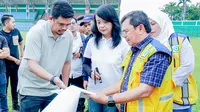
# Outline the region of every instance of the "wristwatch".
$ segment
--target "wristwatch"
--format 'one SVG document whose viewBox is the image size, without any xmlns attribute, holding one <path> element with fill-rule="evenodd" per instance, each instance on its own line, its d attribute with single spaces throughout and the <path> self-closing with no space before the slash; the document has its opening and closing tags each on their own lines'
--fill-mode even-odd
<svg viewBox="0 0 200 112">
<path fill-rule="evenodd" d="M 56 85 L 54 82 L 54 78 L 57 76 L 52 76 L 50 80 L 50 84 L 55 85 Z"/>
<path fill-rule="evenodd" d="M 113 100 L 113 96 L 111 95 L 112 96 L 108 96 L 108 104 L 106 104 L 110 107 L 116 106 L 115 105 L 115 101 Z"/>
</svg>

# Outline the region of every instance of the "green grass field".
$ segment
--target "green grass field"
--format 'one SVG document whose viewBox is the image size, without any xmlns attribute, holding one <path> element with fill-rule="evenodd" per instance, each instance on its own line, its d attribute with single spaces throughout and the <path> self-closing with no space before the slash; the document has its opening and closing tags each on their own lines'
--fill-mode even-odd
<svg viewBox="0 0 200 112">
<path fill-rule="evenodd" d="M 193 112 L 200 112 L 200 47 L 198 47 L 198 44 L 200 44 L 200 38 L 191 38 L 191 43 L 193 47 L 195 55 L 195 69 L 193 73 L 194 76 L 197 82 L 198 92 L 199 90 L 198 96 L 199 98 L 197 103 L 194 107 L 193 105 Z M 17 112 L 10 109 L 12 109 L 12 104 L 11 99 L 10 90 L 9 88 L 8 94 L 8 98 L 9 110 L 10 108 L 9 112 Z M 23 37 L 24 38 L 25 38 L 26 32 L 21 32 Z"/>
</svg>

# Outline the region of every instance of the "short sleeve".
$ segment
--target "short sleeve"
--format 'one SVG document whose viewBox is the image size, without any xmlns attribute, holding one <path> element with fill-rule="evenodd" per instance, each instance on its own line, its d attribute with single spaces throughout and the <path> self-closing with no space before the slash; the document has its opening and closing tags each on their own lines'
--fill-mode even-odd
<svg viewBox="0 0 200 112">
<path fill-rule="evenodd" d="M 71 36 L 70 39 L 70 46 L 69 47 L 67 56 L 65 61 L 71 61 L 72 60 L 72 56 L 73 42 L 73 37 L 71 33 L 69 33 L 69 36 Z M 69 38 L 68 36 L 67 38 Z"/>
<path fill-rule="evenodd" d="M 87 44 L 84 54 L 84 57 L 89 58 L 91 58 L 91 54 L 92 56 L 91 52 L 91 48 L 94 41 L 94 38 L 91 38 Z"/>
<path fill-rule="evenodd" d="M 5 39 L 2 35 L 0 38 L 3 38 L 1 39 L 2 41 L 2 46 L 0 46 L 2 48 L 8 48 L 8 46 L 6 38 Z"/>
<path fill-rule="evenodd" d="M 22 36 L 19 30 L 15 29 L 17 30 L 17 33 L 19 38 L 18 42 L 22 42 L 23 40 Z"/>
<path fill-rule="evenodd" d="M 150 57 L 148 61 L 145 63 L 144 68 L 141 74 L 140 83 L 142 83 L 150 85 L 156 87 L 160 87 L 162 83 L 164 76 L 170 63 L 169 58 L 170 56 L 168 54 L 160 52 L 158 52 L 156 53 Z"/>
<path fill-rule="evenodd" d="M 30 59 L 34 60 L 39 61 L 41 56 L 41 43 L 42 45 L 41 35 L 39 34 L 40 33 L 34 30 L 30 30 L 27 34 L 26 38 L 26 42 L 25 47 L 26 45 L 24 55 L 25 60 L 26 59 Z"/>
</svg>

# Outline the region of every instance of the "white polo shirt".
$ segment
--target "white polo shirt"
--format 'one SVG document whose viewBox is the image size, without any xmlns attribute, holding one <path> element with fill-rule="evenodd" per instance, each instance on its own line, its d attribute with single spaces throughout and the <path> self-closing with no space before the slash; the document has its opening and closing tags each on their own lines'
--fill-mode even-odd
<svg viewBox="0 0 200 112">
<path fill-rule="evenodd" d="M 97 67 L 99 68 L 99 72 L 101 73 L 102 84 L 98 81 L 97 81 L 95 86 L 94 82 L 95 81 L 90 78 L 88 80 L 88 90 L 94 92 L 100 91 L 100 90 L 104 89 L 104 88 L 116 83 L 119 81 L 122 75 L 123 71 L 120 65 L 125 57 L 130 48 L 125 39 L 123 37 L 121 43 L 116 47 L 113 50 L 112 45 L 112 38 L 108 39 L 107 39 L 103 37 L 100 41 L 99 44 L 99 48 L 96 47 L 94 40 L 94 38 L 91 38 L 88 43 L 84 54 L 84 57 L 89 58 L 91 58 L 92 64 L 92 70 L 93 70 Z"/>
<path fill-rule="evenodd" d="M 72 79 L 77 78 L 81 76 L 82 76 L 82 58 L 72 58 L 71 67 L 71 68 L 70 78 L 74 78 Z M 79 53 L 80 49 L 83 45 L 81 37 L 80 32 L 77 32 L 77 33 L 76 37 L 73 37 L 73 49 L 72 53 Z"/>
</svg>

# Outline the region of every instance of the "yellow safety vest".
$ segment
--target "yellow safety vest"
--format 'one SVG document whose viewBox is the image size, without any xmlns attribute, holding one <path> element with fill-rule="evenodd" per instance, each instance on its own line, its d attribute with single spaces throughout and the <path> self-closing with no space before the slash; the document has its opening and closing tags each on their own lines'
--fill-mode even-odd
<svg viewBox="0 0 200 112">
<path fill-rule="evenodd" d="M 178 104 L 181 105 L 191 105 L 196 103 L 198 98 L 198 93 L 196 83 L 194 78 L 191 73 L 184 82 L 184 85 L 182 87 L 178 86 L 174 89 L 174 93 L 173 102 Z M 172 63 L 173 71 L 175 72 L 178 68 L 180 65 L 180 49 L 182 48 L 182 44 L 184 40 L 185 39 L 190 38 L 184 35 L 173 34 L 170 36 L 169 43 L 171 45 L 172 53 Z"/>
<path fill-rule="evenodd" d="M 160 87 L 155 87 L 152 93 L 149 97 L 134 101 L 128 102 L 125 105 L 125 112 L 170 112 L 172 111 L 173 97 L 173 92 L 174 84 L 172 78 L 172 72 L 171 67 L 168 67 L 162 83 Z M 148 61 L 149 57 L 153 55 L 154 53 L 158 52 L 157 48 L 160 47 L 162 50 L 162 48 L 166 48 L 167 50 L 165 51 L 160 51 L 159 49 L 159 52 L 164 52 L 169 54 L 170 55 L 171 55 L 170 51 L 168 51 L 168 49 L 155 40 L 154 40 L 146 46 L 139 54 L 135 60 L 132 67 L 128 84 L 128 90 L 138 87 L 140 84 L 140 75 L 144 68 L 145 63 Z M 122 62 L 121 66 L 124 67 L 124 70 L 122 78 L 120 82 L 121 86 L 129 63 L 131 58 L 132 52 L 129 52 L 126 57 L 124 61 Z M 154 42 L 158 44 L 155 46 Z"/>
</svg>

